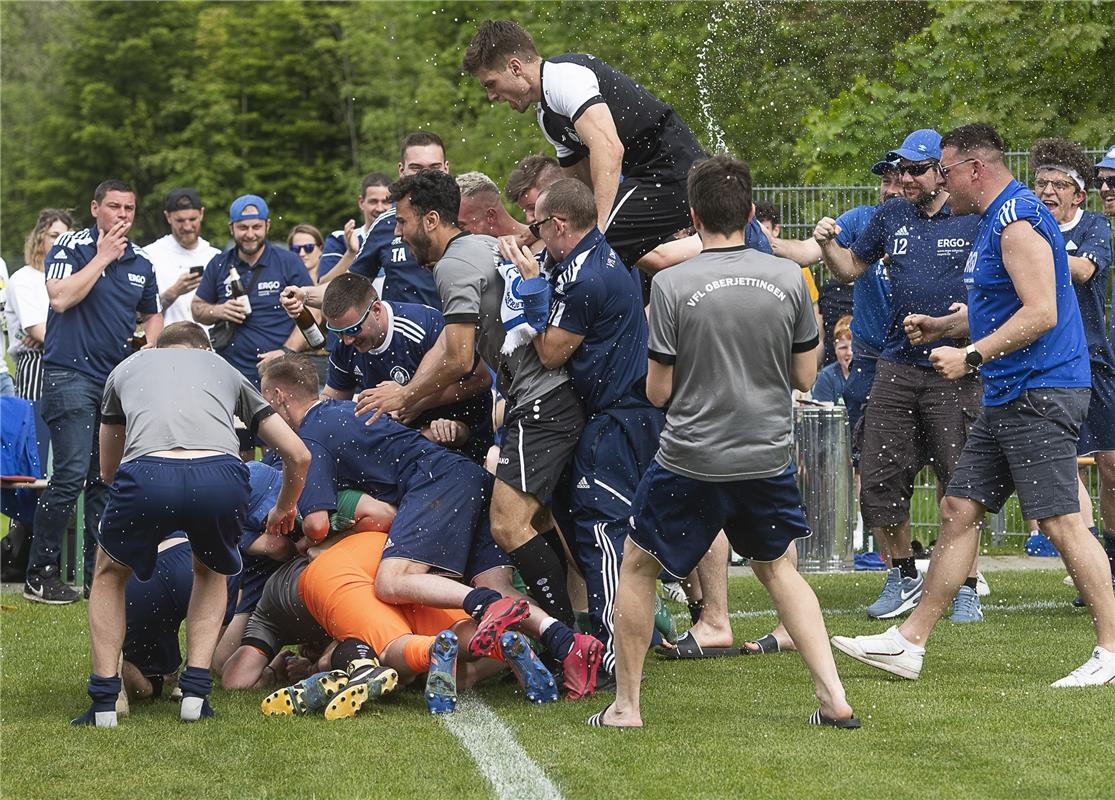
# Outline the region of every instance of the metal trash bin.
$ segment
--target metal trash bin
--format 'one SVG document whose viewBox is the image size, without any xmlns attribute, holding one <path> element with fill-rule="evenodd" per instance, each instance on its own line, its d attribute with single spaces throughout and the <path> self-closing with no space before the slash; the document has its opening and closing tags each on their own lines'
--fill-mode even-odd
<svg viewBox="0 0 1115 800">
<path fill-rule="evenodd" d="M 852 571 L 854 567 L 854 521 L 852 460 L 846 410 L 843 406 L 827 407 L 802 406 L 794 409 L 794 456 L 797 469 L 797 480 L 808 522 L 813 534 L 809 539 L 797 541 L 800 572 Z"/>
</svg>

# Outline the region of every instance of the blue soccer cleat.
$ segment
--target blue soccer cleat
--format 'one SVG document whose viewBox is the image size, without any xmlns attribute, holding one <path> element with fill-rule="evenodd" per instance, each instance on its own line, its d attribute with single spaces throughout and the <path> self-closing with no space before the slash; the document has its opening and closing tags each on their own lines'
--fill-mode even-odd
<svg viewBox="0 0 1115 800">
<path fill-rule="evenodd" d="M 451 630 L 445 630 L 438 634 L 430 649 L 430 663 L 426 685 L 425 696 L 428 709 L 431 714 L 448 714 L 455 710 L 457 702 L 456 663 L 459 650 L 458 638 Z"/>
<path fill-rule="evenodd" d="M 541 703 L 555 702 L 561 697 L 554 677 L 536 656 L 525 637 L 520 632 L 505 632 L 499 639 L 500 649 L 505 661 L 512 670 L 522 686 L 526 697 L 530 702 Z"/>
</svg>

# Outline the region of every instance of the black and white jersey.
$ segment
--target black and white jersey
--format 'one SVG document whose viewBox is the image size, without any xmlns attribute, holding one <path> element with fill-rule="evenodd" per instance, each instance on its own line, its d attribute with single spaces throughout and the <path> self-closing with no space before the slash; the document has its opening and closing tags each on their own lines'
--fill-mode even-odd
<svg viewBox="0 0 1115 800">
<path fill-rule="evenodd" d="M 625 176 L 649 172 L 685 175 L 693 161 L 705 156 L 691 131 L 671 107 L 657 98 L 629 77 L 593 55 L 570 53 L 543 60 L 541 67 L 541 99 L 537 106 L 538 122 L 545 136 L 555 147 L 557 159 L 562 166 L 570 166 L 585 158 L 590 150 L 581 141 L 574 127 L 575 123 L 586 110 L 597 103 L 605 103 L 611 111 L 620 140 L 625 148 L 622 169 Z"/>
</svg>

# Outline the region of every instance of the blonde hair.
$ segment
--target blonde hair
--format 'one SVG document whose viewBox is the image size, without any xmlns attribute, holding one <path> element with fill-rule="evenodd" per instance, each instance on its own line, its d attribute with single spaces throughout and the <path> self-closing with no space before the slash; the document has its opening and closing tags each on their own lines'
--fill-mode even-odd
<svg viewBox="0 0 1115 800">
<path fill-rule="evenodd" d="M 835 324 L 833 332 L 833 338 L 834 342 L 846 337 L 851 339 L 852 335 L 850 327 L 853 319 L 852 315 L 843 315 Z"/>
<path fill-rule="evenodd" d="M 54 208 L 45 208 L 40 211 L 35 225 L 30 232 L 25 242 L 24 251 L 25 262 L 33 268 L 41 272 L 45 270 L 45 257 L 47 253 L 46 236 L 49 229 L 55 222 L 61 222 L 71 229 L 73 228 L 73 219 L 69 210 Z"/>
</svg>

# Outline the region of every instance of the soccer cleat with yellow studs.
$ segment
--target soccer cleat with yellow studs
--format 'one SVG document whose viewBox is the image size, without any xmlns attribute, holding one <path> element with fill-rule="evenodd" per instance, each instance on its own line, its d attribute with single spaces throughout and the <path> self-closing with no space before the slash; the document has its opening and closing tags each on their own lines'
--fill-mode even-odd
<svg viewBox="0 0 1115 800">
<path fill-rule="evenodd" d="M 345 687 L 332 698 L 326 707 L 324 715 L 327 720 L 354 717 L 368 700 L 378 698 L 394 690 L 398 684 L 398 674 L 394 669 L 381 666 L 377 659 L 359 659 L 351 662 L 348 667 L 348 681 Z"/>
</svg>

